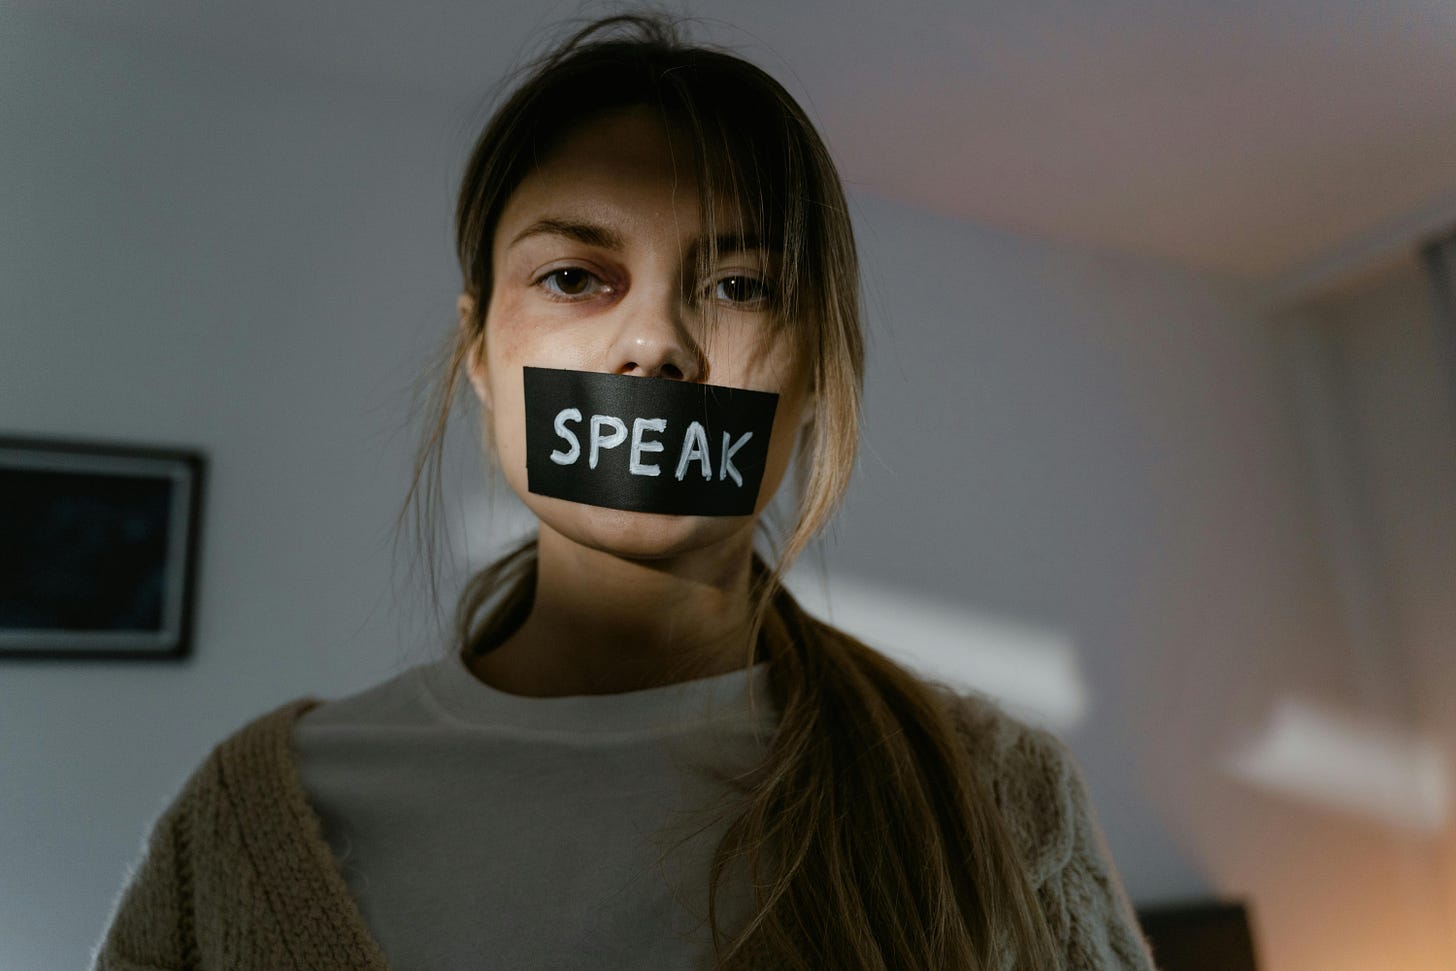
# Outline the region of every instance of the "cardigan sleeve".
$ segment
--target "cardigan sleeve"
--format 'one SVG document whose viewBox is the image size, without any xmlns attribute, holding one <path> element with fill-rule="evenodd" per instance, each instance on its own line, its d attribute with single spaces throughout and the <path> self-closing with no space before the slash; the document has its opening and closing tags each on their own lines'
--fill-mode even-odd
<svg viewBox="0 0 1456 971">
<path fill-rule="evenodd" d="M 199 966 L 193 929 L 190 845 L 193 826 L 195 795 L 212 763 L 209 759 L 189 780 L 156 821 L 146 841 L 143 855 L 121 892 L 109 926 L 95 952 L 92 971 L 178 971 Z"/>
<path fill-rule="evenodd" d="M 1043 729 L 1031 728 L 1030 733 L 1048 760 L 1056 785 L 1063 834 L 1059 864 L 1036 889 L 1067 971 L 1156 971 L 1150 946 L 1142 933 L 1134 909 L 1117 872 L 1084 781 L 1070 751 L 1060 739 Z"/>
<path fill-rule="evenodd" d="M 1016 718 L 983 691 L 941 689 L 952 702 L 951 713 L 972 760 L 985 768 L 1001 815 L 1040 903 L 1059 959 L 1058 971 L 1156 971 L 1151 951 L 1114 865 L 1084 781 L 1070 750 L 1054 733 Z"/>
</svg>

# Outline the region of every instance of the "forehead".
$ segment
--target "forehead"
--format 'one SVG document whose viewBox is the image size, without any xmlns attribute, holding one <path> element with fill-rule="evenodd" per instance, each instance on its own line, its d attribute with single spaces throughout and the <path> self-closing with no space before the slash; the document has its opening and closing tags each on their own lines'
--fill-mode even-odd
<svg viewBox="0 0 1456 971">
<path fill-rule="evenodd" d="M 613 109 L 581 122 L 564 135 L 532 166 L 508 198 L 495 230 L 496 255 L 521 227 L 546 215 L 579 218 L 618 225 L 628 232 L 663 228 L 662 220 L 690 235 L 697 232 L 702 221 L 694 149 L 688 136 L 645 105 Z M 731 195 L 715 202 L 715 227 L 719 233 L 741 230 L 743 217 Z"/>
</svg>

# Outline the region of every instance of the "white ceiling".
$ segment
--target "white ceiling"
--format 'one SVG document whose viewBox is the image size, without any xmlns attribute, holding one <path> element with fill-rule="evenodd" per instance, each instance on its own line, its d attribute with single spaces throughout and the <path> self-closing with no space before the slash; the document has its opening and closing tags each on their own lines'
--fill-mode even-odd
<svg viewBox="0 0 1456 971">
<path fill-rule="evenodd" d="M 913 0 L 909 3 L 743 0 L 677 5 L 704 18 L 698 35 L 735 47 L 784 80 L 821 123 L 848 182 L 860 189 L 935 211 L 1057 240 L 1145 255 L 1295 289 L 1308 280 L 1334 276 L 1435 228 L 1456 223 L 1456 0 L 1265 0 L 1063 1 Z M 467 108 L 477 107 L 525 46 L 545 44 L 561 19 L 621 9 L 597 4 L 512 4 L 442 0 L 331 2 L 261 0 L 227 3 L 51 0 L 44 13 L 121 39 L 168 44 L 265 72 L 323 75 L 378 91 L 392 90 Z"/>
</svg>

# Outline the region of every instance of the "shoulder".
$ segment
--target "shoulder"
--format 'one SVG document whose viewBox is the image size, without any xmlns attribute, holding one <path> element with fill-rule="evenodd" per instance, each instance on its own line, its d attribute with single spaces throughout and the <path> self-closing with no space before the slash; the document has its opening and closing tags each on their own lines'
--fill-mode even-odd
<svg viewBox="0 0 1456 971">
<path fill-rule="evenodd" d="M 321 699 L 312 696 L 293 699 L 252 718 L 228 734 L 212 748 L 187 776 L 174 796 L 157 819 L 155 827 L 159 831 L 188 823 L 199 814 L 210 815 L 218 800 L 234 795 L 241 789 L 256 785 L 258 779 L 272 776 L 286 766 L 290 738 L 295 724 L 301 715 L 322 703 Z"/>
<path fill-rule="evenodd" d="M 193 769 L 152 823 L 139 860 L 129 868 L 126 882 L 116 901 L 108 930 L 96 953 L 95 968 L 177 967 L 187 962 L 186 949 L 195 946 L 194 921 L 206 903 L 236 899 L 240 872 L 234 864 L 245 857 L 233 851 L 237 848 L 234 804 L 239 794 L 259 791 L 257 779 L 266 779 L 270 768 L 266 754 L 281 732 L 286 732 L 298 714 L 319 700 L 301 697 L 254 718 L 227 736 Z M 240 779 L 240 773 L 251 773 L 256 779 Z"/>
<path fill-rule="evenodd" d="M 1074 759 L 1066 745 L 1052 732 L 1015 716 L 991 696 L 975 690 L 953 690 L 937 685 L 935 689 L 943 698 L 972 765 L 992 791 L 1003 818 L 1025 862 L 1033 884 L 1039 887 L 1068 865 L 1074 853 L 1077 825 L 1077 776 Z"/>
<path fill-rule="evenodd" d="M 236 808 L 260 809 L 255 803 L 286 799 L 296 780 L 294 732 L 301 717 L 324 704 L 324 700 L 312 695 L 289 700 L 250 719 L 216 744 L 200 771 L 210 768 L 222 790 L 214 795 L 225 795 Z"/>
<path fill-rule="evenodd" d="M 1084 781 L 1069 747 L 1053 732 L 1018 717 L 990 695 L 919 677 L 952 725 L 973 772 L 991 794 L 1040 903 L 1061 957 L 1061 967 L 1085 971 L 1118 968 L 1154 971 L 1148 942 L 1142 937 L 1134 909 L 1110 855 Z M 812 633 L 865 647 L 851 636 L 811 617 Z"/>
<path fill-rule="evenodd" d="M 987 769 L 1002 815 L 1025 862 L 1052 933 L 1062 951 L 1065 967 L 1077 969 L 1121 968 L 1154 971 L 1150 945 L 1142 935 L 1136 913 L 1107 846 L 1083 776 L 1068 746 L 1052 732 L 1017 719 L 985 695 L 970 693 L 956 695 L 952 708 L 972 758 Z"/>
<path fill-rule="evenodd" d="M 1079 807 L 1077 788 L 1079 781 L 1072 755 L 1064 743 L 1050 731 L 1016 716 L 991 695 L 974 689 L 953 688 L 939 681 L 917 677 L 939 700 L 955 728 L 971 766 L 990 789 L 1035 887 L 1040 887 L 1065 868 L 1074 855 Z M 805 614 L 806 621 L 820 638 L 832 638 L 880 654 L 849 634 L 817 618 Z"/>
</svg>

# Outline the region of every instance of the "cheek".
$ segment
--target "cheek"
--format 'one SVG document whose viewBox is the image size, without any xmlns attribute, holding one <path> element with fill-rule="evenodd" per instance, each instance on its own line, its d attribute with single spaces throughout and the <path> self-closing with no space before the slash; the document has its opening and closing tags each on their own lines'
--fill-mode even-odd
<svg viewBox="0 0 1456 971">
<path fill-rule="evenodd" d="M 806 401 L 804 396 L 793 393 L 783 393 L 780 398 L 773 421 L 769 451 L 760 493 L 756 505 L 756 511 L 760 512 L 770 503 L 782 484 L 791 462 L 801 429 L 801 414 Z"/>
<path fill-rule="evenodd" d="M 525 351 L 525 340 L 530 331 L 523 320 L 523 312 L 520 298 L 513 294 L 501 296 L 499 289 L 493 297 L 487 311 L 486 338 L 486 351 L 488 360 L 504 365 L 515 363 L 517 367 L 521 356 Z"/>
<path fill-rule="evenodd" d="M 487 316 L 485 346 L 485 362 L 492 392 L 492 430 L 497 443 L 503 443 L 512 435 L 521 435 L 524 421 L 522 398 L 523 389 L 522 366 L 528 363 L 535 363 L 539 355 L 533 353 L 531 337 L 534 330 L 525 318 L 519 295 L 498 295 L 492 297 Z"/>
<path fill-rule="evenodd" d="M 737 332 L 715 334 L 705 348 L 709 366 L 708 382 L 783 394 L 795 385 L 798 371 L 795 345 L 787 334 L 770 337 L 746 328 Z"/>
<path fill-rule="evenodd" d="M 522 355 L 528 351 L 524 341 L 528 330 L 521 326 L 519 300 L 493 295 L 487 314 L 485 349 L 485 363 L 491 391 L 492 407 L 488 414 L 489 438 L 497 459 L 508 479 L 514 483 L 516 466 L 523 463 L 524 439 L 523 386 L 521 372 Z"/>
</svg>

